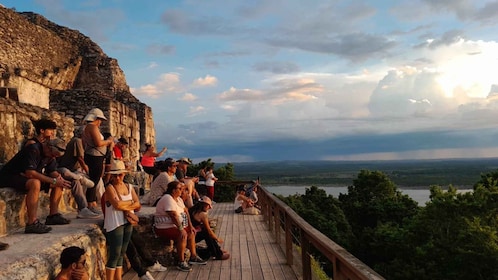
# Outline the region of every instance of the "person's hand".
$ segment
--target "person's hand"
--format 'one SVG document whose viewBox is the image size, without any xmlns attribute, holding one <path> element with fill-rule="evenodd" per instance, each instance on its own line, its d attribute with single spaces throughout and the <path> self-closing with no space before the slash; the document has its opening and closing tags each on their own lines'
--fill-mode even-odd
<svg viewBox="0 0 498 280">
<path fill-rule="evenodd" d="M 53 184 L 50 185 L 54 185 L 52 186 L 62 188 L 66 188 L 70 189 L 71 187 L 71 182 L 61 177 L 63 176 L 58 176 L 60 177 L 56 178 L 55 185 Z"/>
<path fill-rule="evenodd" d="M 85 268 L 76 268 L 71 271 L 71 279 L 78 280 L 89 280 L 89 276 Z"/>
<path fill-rule="evenodd" d="M 222 243 L 225 241 L 221 238 L 217 238 L 216 242 L 217 241 L 218 243 Z"/>
</svg>

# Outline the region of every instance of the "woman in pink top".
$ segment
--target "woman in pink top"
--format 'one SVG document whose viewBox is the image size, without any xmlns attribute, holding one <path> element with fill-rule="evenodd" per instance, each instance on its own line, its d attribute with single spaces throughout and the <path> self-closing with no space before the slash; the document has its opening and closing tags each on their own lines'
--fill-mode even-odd
<svg viewBox="0 0 498 280">
<path fill-rule="evenodd" d="M 142 156 L 141 160 L 141 164 L 144 169 L 145 172 L 149 174 L 154 176 L 154 179 L 159 173 L 159 169 L 155 167 L 155 163 L 156 157 L 160 157 L 161 156 L 166 152 L 167 148 L 163 147 L 161 151 L 157 153 L 156 151 L 155 153 L 154 147 L 150 144 L 145 144 L 146 149 Z"/>
</svg>

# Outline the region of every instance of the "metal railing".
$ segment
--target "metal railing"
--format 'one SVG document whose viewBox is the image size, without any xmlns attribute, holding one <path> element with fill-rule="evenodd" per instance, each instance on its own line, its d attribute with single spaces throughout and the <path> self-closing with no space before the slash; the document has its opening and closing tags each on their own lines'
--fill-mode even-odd
<svg viewBox="0 0 498 280">
<path fill-rule="evenodd" d="M 299 275 L 305 280 L 309 280 L 313 279 L 312 268 L 312 256 L 311 251 L 318 251 L 332 264 L 332 271 L 325 271 L 328 275 L 332 275 L 333 280 L 360 279 L 385 279 L 336 243 L 313 227 L 303 219 L 288 206 L 283 202 L 265 189 L 264 187 L 260 187 L 258 193 L 259 203 L 262 207 L 262 214 L 270 230 L 274 235 L 276 242 L 283 247 L 287 262 L 294 270 Z"/>
</svg>

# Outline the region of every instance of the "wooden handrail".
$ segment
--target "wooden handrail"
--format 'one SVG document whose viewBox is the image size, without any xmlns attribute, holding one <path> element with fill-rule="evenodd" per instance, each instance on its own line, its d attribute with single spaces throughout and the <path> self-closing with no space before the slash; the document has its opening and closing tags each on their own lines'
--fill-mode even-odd
<svg viewBox="0 0 498 280">
<path fill-rule="evenodd" d="M 328 275 L 333 275 L 333 280 L 367 280 L 365 279 L 379 280 L 384 278 L 336 243 L 313 227 L 303 219 L 287 205 L 264 188 L 260 186 L 258 193 L 259 202 L 262 207 L 262 213 L 270 231 L 274 233 L 276 242 L 282 246 L 281 238 L 282 230 L 285 235 L 284 251 L 286 255 L 287 263 L 296 270 L 296 266 L 301 269 L 295 273 L 302 274 L 303 280 L 312 280 L 311 257 L 311 249 L 313 248 L 319 251 L 323 256 L 329 260 L 333 267 L 333 271 L 329 271 Z M 301 265 L 297 264 L 293 256 L 293 247 L 295 243 L 301 250 Z M 299 236 L 292 236 L 294 229 Z"/>
</svg>

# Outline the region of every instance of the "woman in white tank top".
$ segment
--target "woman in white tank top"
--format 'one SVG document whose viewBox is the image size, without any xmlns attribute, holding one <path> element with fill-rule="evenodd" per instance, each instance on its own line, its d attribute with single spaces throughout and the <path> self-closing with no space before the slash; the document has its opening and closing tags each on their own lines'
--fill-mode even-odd
<svg viewBox="0 0 498 280">
<path fill-rule="evenodd" d="M 128 212 L 133 212 L 141 207 L 138 196 L 131 185 L 123 182 L 126 173 L 128 172 L 123 161 L 116 160 L 111 163 L 110 171 L 105 173 L 111 174 L 110 182 L 106 187 L 104 195 L 104 225 L 106 240 L 109 250 L 106 266 L 106 280 L 121 279 L 122 272 L 123 258 L 130 240 L 133 228 L 124 216 Z"/>
</svg>

